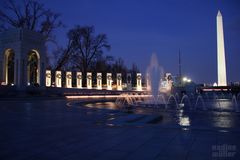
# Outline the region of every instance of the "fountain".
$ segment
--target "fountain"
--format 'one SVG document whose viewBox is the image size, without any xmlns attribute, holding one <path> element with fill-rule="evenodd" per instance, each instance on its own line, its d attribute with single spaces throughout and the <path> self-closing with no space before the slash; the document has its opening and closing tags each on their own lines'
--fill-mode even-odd
<svg viewBox="0 0 240 160">
<path fill-rule="evenodd" d="M 156 108 L 166 110 L 182 110 L 195 111 L 199 110 L 204 111 L 221 111 L 219 112 L 232 111 L 239 112 L 240 110 L 239 108 L 240 94 L 234 96 L 232 93 L 214 92 L 199 94 L 194 93 L 182 94 L 179 93 L 171 94 L 170 90 L 164 90 L 161 88 L 169 88 L 167 87 L 163 87 L 163 68 L 159 65 L 158 60 L 156 54 L 152 54 L 150 64 L 147 68 L 146 75 L 147 88 L 147 92 L 125 93 L 119 96 L 116 100 L 116 104 L 121 108 L 130 108 L 139 107 L 146 108 L 144 107 L 151 108 Z"/>
<path fill-rule="evenodd" d="M 145 74 L 149 75 L 147 76 L 150 87 L 148 88 L 148 92 L 153 96 L 153 100 L 156 101 L 160 90 L 161 80 L 163 77 L 163 70 L 160 66 L 158 62 L 157 56 L 156 54 L 152 54 L 150 62 L 150 64 L 147 69 L 147 73 Z"/>
<path fill-rule="evenodd" d="M 177 109 L 179 106 L 177 100 L 177 98 L 173 95 L 171 94 L 168 98 L 167 104 L 169 104 L 165 106 L 167 107 L 164 109 L 168 109 L 168 106 L 172 104 L 170 100 L 172 100 L 174 103 Z"/>
<path fill-rule="evenodd" d="M 184 94 L 182 97 L 181 102 L 180 100 L 179 108 L 181 108 L 185 106 L 191 107 L 191 103 L 188 95 Z"/>
<path fill-rule="evenodd" d="M 233 107 L 236 112 L 239 112 L 239 108 L 236 96 L 234 96 L 236 95 L 232 96 L 232 103 Z"/>
<path fill-rule="evenodd" d="M 176 110 L 197 111 L 197 110 L 206 111 L 230 112 L 234 111 L 235 112 L 240 112 L 240 107 L 239 105 L 240 101 L 235 94 L 234 96 L 233 94 L 232 99 L 228 94 L 223 96 L 227 98 L 222 99 L 222 93 L 220 99 L 217 95 L 213 95 L 212 98 L 208 97 L 209 99 L 205 98 L 205 94 L 200 94 L 193 98 L 189 98 L 191 97 L 190 93 L 189 95 L 185 94 L 182 96 L 180 101 L 177 100 L 177 96 L 176 96 L 172 94 L 168 95 L 164 94 L 158 94 L 156 98 L 152 95 L 146 94 L 142 94 L 134 93 L 136 94 L 128 93 L 124 93 L 119 96 L 115 101 L 116 105 L 120 108 L 130 108 L 139 107 L 146 108 L 144 107 L 151 108 L 156 108 L 164 110 Z"/>
<path fill-rule="evenodd" d="M 158 59 L 156 54 L 152 54 L 148 68 L 147 66 L 146 75 L 147 87 L 147 91 L 144 95 L 142 94 L 138 95 L 138 94 L 133 95 L 131 94 L 124 94 L 122 95 L 116 100 L 117 102 L 123 100 L 124 102 L 128 101 L 123 99 L 125 98 L 125 99 L 129 99 L 129 98 L 135 103 L 131 104 L 127 104 L 131 106 L 134 104 L 136 106 L 147 106 L 156 107 L 158 108 L 162 106 L 166 107 L 169 100 L 167 102 L 166 99 L 166 95 L 170 93 L 170 90 L 162 89 L 163 88 L 167 88 L 169 89 L 171 87 L 163 87 L 162 84 L 164 76 L 163 72 L 163 68 L 159 65 Z M 177 102 L 176 98 L 172 95 L 172 96 L 175 102 L 176 105 L 177 103 Z M 119 103 L 117 104 L 121 104 L 123 103 Z"/>
<path fill-rule="evenodd" d="M 204 109 L 202 110 L 206 110 L 206 106 L 202 96 L 200 95 L 198 95 L 195 105 L 194 109 L 196 110 L 198 106 L 199 102 L 201 102 L 201 106 L 202 105 L 201 107 Z"/>
<path fill-rule="evenodd" d="M 237 98 L 238 101 L 240 98 L 240 93 L 238 93 L 236 98 Z"/>
</svg>

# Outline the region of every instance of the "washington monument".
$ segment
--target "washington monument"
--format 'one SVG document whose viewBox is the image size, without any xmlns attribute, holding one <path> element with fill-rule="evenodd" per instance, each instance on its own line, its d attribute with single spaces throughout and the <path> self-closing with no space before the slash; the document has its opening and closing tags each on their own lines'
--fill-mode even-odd
<svg viewBox="0 0 240 160">
<path fill-rule="evenodd" d="M 223 25 L 223 20 L 222 15 L 220 11 L 218 11 L 217 18 L 217 55 L 218 71 L 218 86 L 227 86 L 226 69 L 225 52 L 224 40 Z"/>
</svg>

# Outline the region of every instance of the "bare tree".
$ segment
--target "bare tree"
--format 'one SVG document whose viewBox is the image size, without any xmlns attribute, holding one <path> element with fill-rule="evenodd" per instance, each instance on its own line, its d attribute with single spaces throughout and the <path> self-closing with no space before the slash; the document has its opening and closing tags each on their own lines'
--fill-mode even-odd
<svg viewBox="0 0 240 160">
<path fill-rule="evenodd" d="M 27 29 L 42 33 L 45 37 L 47 41 L 54 41 L 54 37 L 52 33 L 55 29 L 60 27 L 64 25 L 62 23 L 59 19 L 60 14 L 56 13 L 55 13 L 49 9 L 46 9 L 43 4 L 40 3 L 36 0 L 21 0 L 20 4 L 13 0 L 5 0 L 3 3 L 4 5 L 0 7 L 0 31 L 2 31 L 11 28 L 20 28 Z"/>
<path fill-rule="evenodd" d="M 113 65 L 113 72 L 118 73 L 122 73 L 126 72 L 127 69 L 124 63 L 124 60 L 121 58 L 117 58 L 119 59 L 116 59 L 114 64 Z"/>
<path fill-rule="evenodd" d="M 91 67 L 103 53 L 104 48 L 105 49 L 109 50 L 110 46 L 107 40 L 107 36 L 104 34 L 99 34 L 95 35 L 95 30 L 93 26 L 85 26 L 83 27 L 79 26 L 74 27 L 76 28 L 71 29 L 68 33 L 68 38 L 71 43 L 72 50 L 71 57 L 74 58 L 74 65 L 83 72 L 83 76 L 85 76 L 87 71 L 90 71 Z M 84 81 L 85 83 L 85 79 L 84 77 Z"/>
<path fill-rule="evenodd" d="M 71 46 L 72 44 L 72 42 L 69 38 L 67 46 L 65 49 L 61 48 L 59 48 L 54 52 L 55 56 L 55 58 L 58 58 L 56 59 L 55 60 L 55 64 L 53 64 L 53 69 L 56 70 L 66 69 L 66 65 L 68 65 L 70 63 L 72 56 L 71 54 L 73 53 L 73 47 Z"/>
<path fill-rule="evenodd" d="M 135 85 L 136 85 L 136 77 L 137 79 L 136 74 L 140 72 L 140 71 L 136 64 L 134 63 L 133 62 L 132 67 L 129 71 L 130 74 L 131 72 L 132 78 L 132 84 Z"/>
</svg>

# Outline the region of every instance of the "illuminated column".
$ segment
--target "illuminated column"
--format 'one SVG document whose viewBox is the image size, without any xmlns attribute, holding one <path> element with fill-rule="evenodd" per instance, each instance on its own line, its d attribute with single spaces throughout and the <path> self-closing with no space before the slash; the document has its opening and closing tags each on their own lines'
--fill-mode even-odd
<svg viewBox="0 0 240 160">
<path fill-rule="evenodd" d="M 112 90 L 112 73 L 107 73 L 107 77 L 106 75 L 107 79 L 107 90 Z"/>
<path fill-rule="evenodd" d="M 142 89 L 142 78 L 141 73 L 137 73 L 137 77 L 136 75 L 137 79 L 137 88 L 136 86 L 137 91 L 141 91 Z"/>
<path fill-rule="evenodd" d="M 131 73 L 127 73 L 127 89 L 130 90 L 132 89 L 132 82 Z"/>
<path fill-rule="evenodd" d="M 225 86 L 227 85 L 226 70 L 225 51 L 224 40 L 223 25 L 223 21 L 222 16 L 220 11 L 218 11 L 217 18 L 217 51 L 218 67 L 218 86 Z"/>
<path fill-rule="evenodd" d="M 172 87 L 172 84 L 173 82 L 171 73 L 166 73 L 166 75 L 165 79 L 167 83 L 166 86 L 167 91 L 170 91 Z M 192 80 L 188 79 L 189 82 Z"/>
<path fill-rule="evenodd" d="M 97 89 L 101 90 L 102 88 L 102 73 L 97 73 Z"/>
<path fill-rule="evenodd" d="M 62 78 L 61 73 L 61 71 L 56 71 L 55 76 L 55 86 L 58 87 L 62 87 L 61 78 Z"/>
<path fill-rule="evenodd" d="M 146 76 L 146 83 L 147 91 L 150 91 L 151 89 L 150 80 L 149 73 L 147 73 Z"/>
<path fill-rule="evenodd" d="M 87 72 L 87 89 L 92 89 L 92 73 L 91 72 Z"/>
<path fill-rule="evenodd" d="M 50 87 L 51 85 L 51 70 L 46 70 L 46 87 Z"/>
<path fill-rule="evenodd" d="M 117 73 L 117 90 L 122 90 L 122 77 L 121 73 Z"/>
<path fill-rule="evenodd" d="M 76 74 L 77 84 L 77 88 L 82 88 L 82 72 L 77 72 Z"/>
<path fill-rule="evenodd" d="M 66 72 L 66 88 L 72 88 L 72 73 L 70 72 Z"/>
</svg>

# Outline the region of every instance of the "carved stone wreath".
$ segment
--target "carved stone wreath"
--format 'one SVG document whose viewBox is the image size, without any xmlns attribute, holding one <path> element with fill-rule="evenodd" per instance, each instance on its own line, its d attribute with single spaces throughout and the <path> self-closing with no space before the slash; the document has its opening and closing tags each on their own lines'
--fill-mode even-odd
<svg viewBox="0 0 240 160">
<path fill-rule="evenodd" d="M 77 75 L 77 79 L 82 79 L 82 75 L 78 74 L 80 75 Z"/>
<path fill-rule="evenodd" d="M 89 75 L 88 74 L 87 79 L 92 79 L 92 77 L 93 76 Z"/>
<path fill-rule="evenodd" d="M 172 76 L 170 74 L 167 78 L 168 81 L 172 80 Z"/>
<path fill-rule="evenodd" d="M 46 77 L 49 78 L 51 78 L 51 74 L 50 73 L 46 73 Z"/>
<path fill-rule="evenodd" d="M 66 75 L 68 79 L 71 79 L 72 77 L 72 75 L 70 74 L 68 74 Z"/>
<path fill-rule="evenodd" d="M 107 78 L 108 80 L 112 80 L 112 76 L 110 75 L 108 75 Z"/>
<path fill-rule="evenodd" d="M 61 78 L 61 74 L 59 72 L 56 76 L 57 78 Z"/>
<path fill-rule="evenodd" d="M 138 75 L 137 78 L 139 80 L 141 80 L 141 75 Z"/>
<path fill-rule="evenodd" d="M 121 74 L 120 76 L 119 74 L 117 77 L 118 80 L 121 80 L 122 78 Z"/>
</svg>

